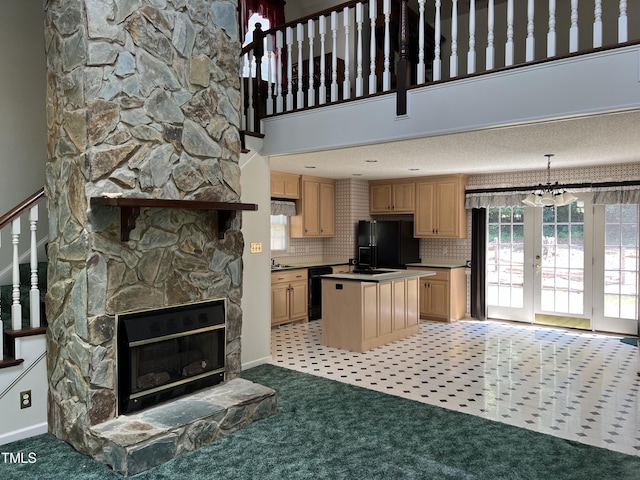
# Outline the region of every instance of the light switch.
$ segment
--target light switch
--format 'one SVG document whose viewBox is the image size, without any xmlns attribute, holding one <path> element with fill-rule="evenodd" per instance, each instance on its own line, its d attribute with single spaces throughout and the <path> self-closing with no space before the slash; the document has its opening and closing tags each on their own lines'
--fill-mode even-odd
<svg viewBox="0 0 640 480">
<path fill-rule="evenodd" d="M 252 242 L 250 245 L 250 253 L 261 253 L 262 251 L 262 242 Z"/>
</svg>

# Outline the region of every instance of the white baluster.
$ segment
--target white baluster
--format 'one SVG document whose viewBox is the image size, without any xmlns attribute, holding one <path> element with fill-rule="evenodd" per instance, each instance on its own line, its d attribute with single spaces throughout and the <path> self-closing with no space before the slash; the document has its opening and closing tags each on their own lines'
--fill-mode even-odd
<svg viewBox="0 0 640 480">
<path fill-rule="evenodd" d="M 333 102 L 338 100 L 338 94 L 337 71 L 337 12 L 333 11 L 335 12 L 331 12 L 332 45 L 332 72 L 331 95 L 331 101 Z"/>
<path fill-rule="evenodd" d="M 593 47 L 596 48 L 602 46 L 602 0 L 595 0 L 594 11 L 593 39 Z"/>
<path fill-rule="evenodd" d="M 30 327 L 35 328 L 40 327 L 40 292 L 38 286 L 38 263 L 37 240 L 38 204 L 30 209 L 29 219 L 30 225 L 30 258 L 31 278 L 30 301 Z"/>
<path fill-rule="evenodd" d="M 297 65 L 297 75 L 298 79 L 297 84 L 297 101 L 296 108 L 304 108 L 303 76 L 304 72 L 303 63 L 303 52 L 304 28 L 303 24 L 299 23 L 297 25 L 298 58 Z"/>
<path fill-rule="evenodd" d="M 377 1 L 369 0 L 369 12 L 371 36 L 370 43 L 370 63 L 369 86 L 369 94 L 376 93 L 377 87 L 376 64 L 377 47 L 376 42 L 376 29 L 377 7 Z"/>
<path fill-rule="evenodd" d="M 363 42 L 362 36 L 363 22 L 363 7 L 362 3 L 356 3 L 356 8 L 357 41 L 357 54 L 356 77 L 356 97 L 359 97 L 363 95 Z"/>
<path fill-rule="evenodd" d="M 570 36 L 569 43 L 569 53 L 578 51 L 578 31 L 579 33 L 578 24 L 578 0 L 571 0 L 571 25 L 569 35 Z"/>
<path fill-rule="evenodd" d="M 535 48 L 534 25 L 534 0 L 528 0 L 528 6 L 527 15 L 528 19 L 527 26 L 526 50 L 525 61 L 533 61 L 535 58 Z"/>
<path fill-rule="evenodd" d="M 283 113 L 283 98 L 282 94 L 283 72 L 282 58 L 283 40 L 283 34 L 281 30 L 277 30 L 276 33 L 276 59 L 277 63 L 276 68 L 276 113 Z"/>
<path fill-rule="evenodd" d="M 388 91 L 391 87 L 390 57 L 390 15 L 391 11 L 390 4 L 390 0 L 384 0 L 383 5 L 384 23 L 385 27 L 384 40 L 384 59 L 383 82 L 383 91 Z"/>
<path fill-rule="evenodd" d="M 475 73 L 476 63 L 475 38 L 476 34 L 476 17 L 475 0 L 470 0 L 469 23 L 469 50 L 467 56 L 467 73 Z"/>
<path fill-rule="evenodd" d="M 513 65 L 514 61 L 514 46 L 513 42 L 514 28 L 514 7 L 513 0 L 508 0 L 507 11 L 507 38 L 505 48 L 505 66 Z"/>
<path fill-rule="evenodd" d="M 246 116 L 245 107 L 245 101 L 247 93 L 245 90 L 245 81 L 243 71 L 243 66 L 241 66 L 239 71 L 240 81 L 240 96 L 242 103 L 240 110 L 241 116 L 240 114 L 241 129 L 248 131 L 248 124 Z"/>
<path fill-rule="evenodd" d="M 435 13 L 435 22 L 434 29 L 435 43 L 434 50 L 433 73 L 433 80 L 437 81 L 441 79 L 441 0 L 436 0 L 435 5 L 436 8 Z"/>
<path fill-rule="evenodd" d="M 292 59 L 293 37 L 293 29 L 287 26 L 286 31 L 287 61 L 287 83 L 286 106 L 286 111 L 289 111 L 293 109 L 293 101 L 292 78 L 293 72 Z"/>
<path fill-rule="evenodd" d="M 309 73 L 308 71 L 309 82 L 307 96 L 307 105 L 310 107 L 315 105 L 315 96 L 314 73 L 314 47 L 315 27 L 315 23 L 313 19 L 309 19 L 307 26 L 307 34 L 309 42 Z"/>
<path fill-rule="evenodd" d="M 247 82 L 248 87 L 247 88 L 247 98 L 249 99 L 248 103 L 247 114 L 247 123 L 248 131 L 254 131 L 255 112 L 254 107 L 254 85 L 252 79 L 254 78 L 254 74 L 250 70 L 250 75 Z"/>
<path fill-rule="evenodd" d="M 452 0 L 451 31 L 451 44 L 450 67 L 450 77 L 452 78 L 457 76 L 458 70 L 457 38 L 458 30 L 458 25 L 457 4 L 458 0 Z"/>
<path fill-rule="evenodd" d="M 13 251 L 12 274 L 12 303 L 11 307 L 12 323 L 12 328 L 19 331 L 22 327 L 22 307 L 20 303 L 20 285 L 19 262 L 19 249 L 18 251 L 19 237 L 21 232 L 20 217 L 12 222 L 12 237 Z"/>
<path fill-rule="evenodd" d="M 345 39 L 344 62 L 344 70 L 343 93 L 343 99 L 350 99 L 350 54 L 349 56 L 350 48 L 349 35 L 350 29 L 349 12 L 349 8 L 345 7 L 343 10 L 343 23 Z"/>
<path fill-rule="evenodd" d="M 326 26 L 326 18 L 324 15 L 319 17 L 319 30 L 321 43 L 320 62 L 320 74 L 319 97 L 319 104 L 322 105 L 326 103 L 326 77 L 325 73 L 326 71 L 325 48 Z"/>
<path fill-rule="evenodd" d="M 627 11 L 627 0 L 620 0 L 619 8 L 618 29 L 618 42 L 623 43 L 628 41 L 628 34 Z"/>
<path fill-rule="evenodd" d="M 417 74 L 417 84 L 419 85 L 425 83 L 426 74 L 425 71 L 425 30 L 424 26 L 425 18 L 424 19 L 425 11 L 425 0 L 418 0 L 419 8 L 419 34 Z"/>
<path fill-rule="evenodd" d="M 556 55 L 556 0 L 549 0 L 549 30 L 547 36 L 547 57 L 552 57 Z"/>
<path fill-rule="evenodd" d="M 487 36 L 486 59 L 486 70 L 490 70 L 494 68 L 495 64 L 495 54 L 494 37 L 495 19 L 495 15 L 494 0 L 489 0 L 488 7 L 488 32 Z"/>
<path fill-rule="evenodd" d="M 266 37 L 266 48 L 265 55 L 267 59 L 267 78 L 268 90 L 267 97 L 266 114 L 270 115 L 274 113 L 275 91 L 272 79 L 273 79 L 273 67 L 274 69 L 273 60 L 273 54 L 274 48 L 273 35 L 269 33 Z"/>
</svg>

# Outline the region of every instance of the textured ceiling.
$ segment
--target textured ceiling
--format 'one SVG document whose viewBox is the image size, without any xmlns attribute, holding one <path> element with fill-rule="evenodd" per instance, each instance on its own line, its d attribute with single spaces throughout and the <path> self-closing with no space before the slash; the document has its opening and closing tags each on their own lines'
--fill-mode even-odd
<svg viewBox="0 0 640 480">
<path fill-rule="evenodd" d="M 478 174 L 483 173 L 546 169 L 545 153 L 553 153 L 552 168 L 563 168 L 640 162 L 640 110 L 569 119 L 430 137 L 349 148 L 270 157 L 272 170 L 336 178 L 348 178 L 354 176 L 364 179 L 391 178 L 456 173 Z"/>
</svg>

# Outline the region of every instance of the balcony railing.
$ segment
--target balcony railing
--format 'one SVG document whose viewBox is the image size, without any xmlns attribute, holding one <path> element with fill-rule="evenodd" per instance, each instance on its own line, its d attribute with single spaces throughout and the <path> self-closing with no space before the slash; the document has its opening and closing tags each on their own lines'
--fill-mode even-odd
<svg viewBox="0 0 640 480">
<path fill-rule="evenodd" d="M 397 94 L 397 115 L 405 114 L 407 89 L 528 64 L 637 42 L 640 37 L 640 18 L 630 19 L 626 0 L 563 0 L 557 3 L 553 0 L 417 0 L 418 10 L 409 9 L 407 0 L 352 1 L 263 32 L 258 24 L 253 41 L 242 50 L 241 85 L 244 101 L 244 130 L 260 133 L 260 118 L 387 93 Z"/>
</svg>

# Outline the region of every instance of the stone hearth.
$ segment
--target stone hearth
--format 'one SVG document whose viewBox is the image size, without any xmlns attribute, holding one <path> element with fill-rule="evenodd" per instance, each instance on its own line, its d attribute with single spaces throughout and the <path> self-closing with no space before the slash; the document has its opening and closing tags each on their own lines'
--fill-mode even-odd
<svg viewBox="0 0 640 480">
<path fill-rule="evenodd" d="M 49 430 L 82 452 L 130 472 L 129 461 L 112 458 L 135 458 L 136 454 L 115 453 L 122 446 L 109 434 L 102 435 L 116 419 L 114 342 L 115 314 L 224 297 L 227 307 L 225 376 L 227 389 L 235 386 L 240 372 L 242 257 L 244 243 L 241 231 L 242 215 L 238 214 L 222 238 L 218 238 L 217 212 L 143 207 L 127 242 L 120 241 L 120 211 L 112 207 L 90 208 L 90 199 L 104 194 L 156 199 L 240 202 L 239 137 L 239 51 L 235 0 L 45 0 L 46 22 L 48 155 L 45 191 L 48 199 L 50 233 L 47 305 L 48 320 Z M 205 434 L 198 434 L 195 424 L 161 432 L 177 440 L 176 453 L 188 450 L 206 436 L 211 441 L 218 435 L 212 425 L 221 420 L 213 407 Z M 241 386 L 241 392 L 255 392 L 254 400 L 245 397 L 240 405 L 255 405 L 261 414 L 243 412 L 240 425 L 275 409 L 264 407 L 264 391 Z M 230 404 L 228 414 L 234 420 L 239 407 Z M 156 443 L 157 428 L 144 442 Z"/>
</svg>

